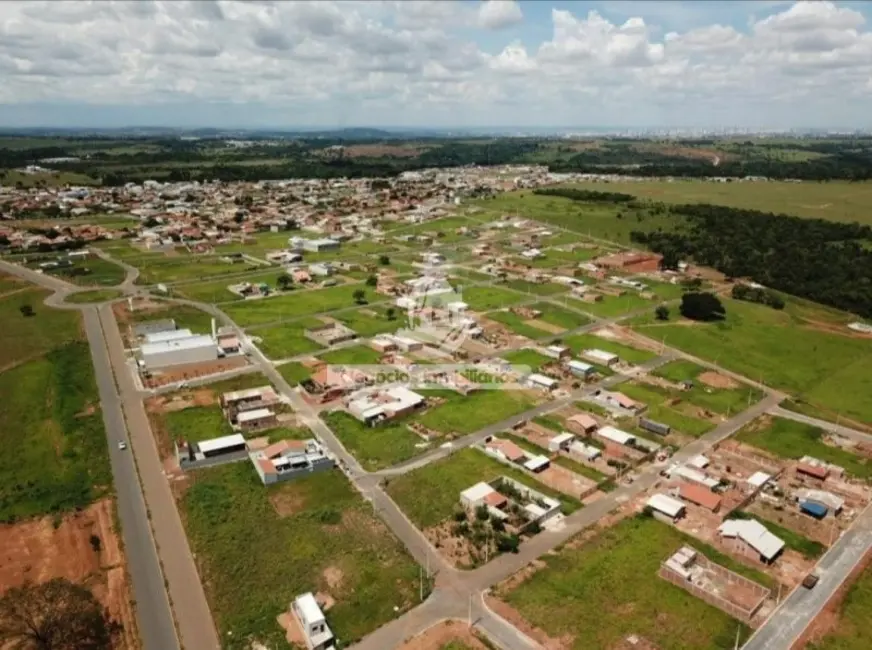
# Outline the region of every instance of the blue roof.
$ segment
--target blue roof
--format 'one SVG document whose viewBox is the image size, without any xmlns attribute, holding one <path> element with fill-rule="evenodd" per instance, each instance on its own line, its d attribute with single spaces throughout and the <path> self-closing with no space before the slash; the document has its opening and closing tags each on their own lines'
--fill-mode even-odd
<svg viewBox="0 0 872 650">
<path fill-rule="evenodd" d="M 826 505 L 812 501 L 803 501 L 800 505 L 801 510 L 815 517 L 822 517 L 826 516 L 828 509 Z"/>
</svg>

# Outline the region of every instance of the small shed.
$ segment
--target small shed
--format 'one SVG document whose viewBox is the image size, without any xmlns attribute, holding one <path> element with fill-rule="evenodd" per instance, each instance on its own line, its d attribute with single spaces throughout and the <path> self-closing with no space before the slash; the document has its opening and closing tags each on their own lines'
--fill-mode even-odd
<svg viewBox="0 0 872 650">
<path fill-rule="evenodd" d="M 640 418 L 639 425 L 643 430 L 662 436 L 666 436 L 671 432 L 671 428 L 669 425 L 645 418 Z"/>
<path fill-rule="evenodd" d="M 542 471 L 550 466 L 550 460 L 545 455 L 538 455 L 531 458 L 524 463 L 524 467 L 528 470 L 534 472 L 538 472 Z"/>
<path fill-rule="evenodd" d="M 816 519 L 821 519 L 825 518 L 828 512 L 828 509 L 826 505 L 813 501 L 802 501 L 800 504 L 800 511 L 811 516 Z"/>
<path fill-rule="evenodd" d="M 651 508 L 655 514 L 659 514 L 674 522 L 682 516 L 685 512 L 685 507 L 683 503 L 665 494 L 653 494 L 646 503 L 646 506 Z"/>
<path fill-rule="evenodd" d="M 572 433 L 564 432 L 550 439 L 548 445 L 549 451 L 556 452 L 562 450 L 568 449 L 575 437 Z"/>
</svg>

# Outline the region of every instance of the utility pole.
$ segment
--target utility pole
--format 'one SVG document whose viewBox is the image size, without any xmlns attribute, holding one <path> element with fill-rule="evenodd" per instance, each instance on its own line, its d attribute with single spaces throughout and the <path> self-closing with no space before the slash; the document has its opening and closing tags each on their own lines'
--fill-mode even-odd
<svg viewBox="0 0 872 650">
<path fill-rule="evenodd" d="M 739 644 L 741 632 L 741 626 L 737 626 L 737 631 L 735 645 L 735 650 L 739 650 Z M 779 586 L 780 588 L 780 584 L 779 582 Z"/>
<path fill-rule="evenodd" d="M 472 594 L 470 593 L 468 597 L 468 626 L 471 630 L 472 624 Z"/>
<path fill-rule="evenodd" d="M 423 602 L 423 569 L 419 564 L 419 598 L 420 602 Z"/>
</svg>

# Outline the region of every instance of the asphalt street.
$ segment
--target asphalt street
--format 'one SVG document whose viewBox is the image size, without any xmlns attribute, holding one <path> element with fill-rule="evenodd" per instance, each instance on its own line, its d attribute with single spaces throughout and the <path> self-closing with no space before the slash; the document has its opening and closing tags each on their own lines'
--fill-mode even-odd
<svg viewBox="0 0 872 650">
<path fill-rule="evenodd" d="M 864 443 L 872 443 L 872 434 L 867 433 L 834 423 L 807 416 L 776 406 L 768 412 L 778 417 L 795 421 L 817 427 L 856 441 Z"/>
</svg>

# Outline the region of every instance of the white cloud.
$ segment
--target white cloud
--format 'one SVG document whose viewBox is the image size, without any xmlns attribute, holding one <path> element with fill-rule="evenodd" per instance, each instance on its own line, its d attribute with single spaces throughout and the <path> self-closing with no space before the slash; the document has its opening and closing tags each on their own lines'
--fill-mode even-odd
<svg viewBox="0 0 872 650">
<path fill-rule="evenodd" d="M 520 8 L 514 2 L 394 1 L 230 2 L 31 2 L 0 2 L 0 104 L 15 105 L 48 102 L 138 106 L 170 102 L 264 104 L 262 115 L 279 115 L 290 124 L 342 119 L 350 123 L 564 123 L 648 123 L 655 118 L 698 123 L 718 115 L 751 121 L 824 123 L 837 118 L 868 125 L 867 108 L 872 99 L 872 35 L 861 12 L 829 2 L 800 2 L 790 6 L 753 4 L 772 15 L 750 20 L 745 31 L 714 22 L 663 34 L 647 19 L 642 2 L 632 6 L 641 13 L 613 21 L 594 11 L 584 16 L 553 8 L 550 15 L 550 37 L 535 39 L 527 30 L 522 41 L 500 42 L 496 29 L 522 20 Z M 680 11 L 679 4 L 660 2 L 659 11 Z M 830 97 L 841 97 L 835 113 Z"/>
<path fill-rule="evenodd" d="M 489 29 L 500 29 L 523 22 L 523 15 L 520 5 L 514 0 L 484 0 L 481 5 L 478 14 L 478 19 L 480 26 Z"/>
</svg>

